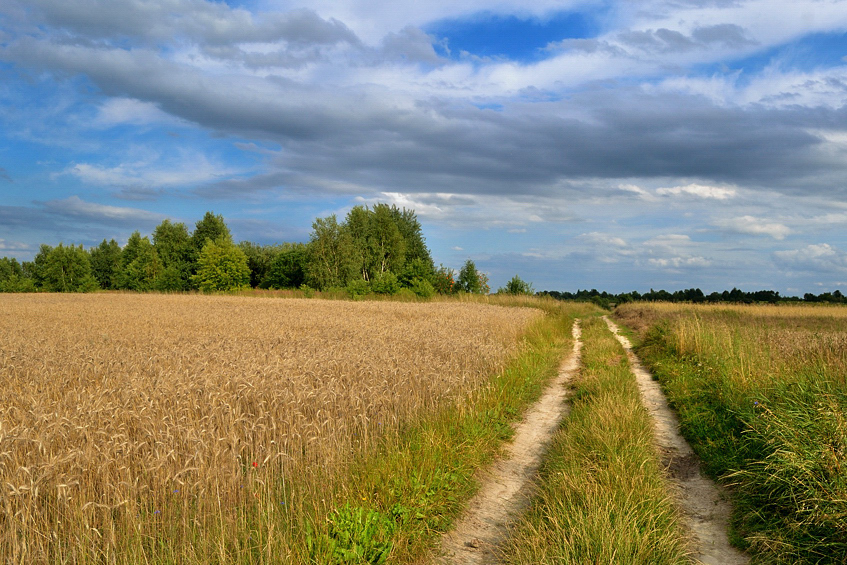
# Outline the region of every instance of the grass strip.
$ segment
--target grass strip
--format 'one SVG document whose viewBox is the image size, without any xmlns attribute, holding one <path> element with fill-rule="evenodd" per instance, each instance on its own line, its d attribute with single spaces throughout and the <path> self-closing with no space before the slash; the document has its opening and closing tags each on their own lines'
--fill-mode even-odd
<svg viewBox="0 0 847 565">
<path fill-rule="evenodd" d="M 638 316 L 652 321 L 642 329 L 645 339 L 638 351 L 661 383 L 680 418 L 681 431 L 703 461 L 707 474 L 731 485 L 734 508 L 732 542 L 750 551 L 753 563 L 799 564 L 847 563 L 847 387 L 845 383 L 845 350 L 842 318 L 829 318 L 826 309 L 732 307 L 716 308 L 630 306 L 620 314 L 625 322 Z"/>
<path fill-rule="evenodd" d="M 536 498 L 505 548 L 505 564 L 577 564 L 642 563 L 647 564 L 688 563 L 683 534 L 659 464 L 654 446 L 651 419 L 641 402 L 637 385 L 622 348 L 599 317 L 584 320 L 582 336 L 584 342 L 582 372 L 575 382 L 571 412 L 555 436 L 540 475 Z"/>
</svg>

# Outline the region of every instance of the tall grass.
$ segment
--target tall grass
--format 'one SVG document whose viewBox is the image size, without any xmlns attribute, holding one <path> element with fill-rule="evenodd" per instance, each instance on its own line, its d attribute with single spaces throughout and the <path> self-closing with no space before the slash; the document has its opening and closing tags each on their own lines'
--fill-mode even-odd
<svg viewBox="0 0 847 565">
<path fill-rule="evenodd" d="M 556 435 L 542 470 L 535 502 L 505 548 L 506 563 L 516 564 L 688 563 L 683 535 L 658 462 L 649 415 L 641 403 L 638 389 L 622 348 L 600 318 L 585 320 L 583 327 L 583 367 L 573 392 L 571 412 Z"/>
<path fill-rule="evenodd" d="M 0 555 L 15 563 L 274 563 L 337 562 L 339 554 L 324 544 L 332 535 L 357 530 L 356 521 L 390 529 L 392 555 L 402 555 L 402 532 L 422 511 L 432 527 L 439 522 L 440 507 L 412 503 L 441 483 L 454 499 L 472 487 L 472 471 L 448 472 L 434 484 L 435 463 L 413 454 L 426 453 L 438 429 L 475 425 L 495 433 L 480 458 L 490 457 L 525 397 L 501 410 L 479 399 L 512 396 L 507 387 L 533 389 L 544 379 L 543 371 L 523 374 L 501 386 L 491 375 L 505 375 L 510 363 L 525 362 L 539 351 L 528 328 L 543 335 L 550 320 L 535 309 L 452 303 L 419 304 L 334 302 L 197 296 L 79 295 L 2 296 L 0 323 Z M 400 482 L 364 480 L 378 475 L 367 461 L 403 460 L 402 444 L 417 464 L 408 467 Z M 376 483 L 381 488 L 395 488 L 394 509 L 370 503 L 381 491 L 363 486 Z M 423 423 L 442 421 L 449 413 L 474 417 L 429 429 Z M 369 512 L 356 516 L 358 505 Z"/>
<path fill-rule="evenodd" d="M 714 307 L 630 305 L 617 309 L 622 321 L 651 319 L 644 329 L 644 342 L 640 351 L 664 386 L 680 417 L 683 432 L 703 459 L 708 472 L 734 486 L 736 542 L 749 548 L 764 563 L 847 563 L 847 350 L 847 309 L 836 307 Z"/>
</svg>

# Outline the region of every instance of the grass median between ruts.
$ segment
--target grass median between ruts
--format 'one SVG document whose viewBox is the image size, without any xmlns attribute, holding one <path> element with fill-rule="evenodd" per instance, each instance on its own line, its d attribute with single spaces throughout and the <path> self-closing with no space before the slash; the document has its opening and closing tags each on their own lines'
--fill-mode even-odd
<svg viewBox="0 0 847 565">
<path fill-rule="evenodd" d="M 657 458 L 650 417 L 641 402 L 637 385 L 622 348 L 600 318 L 588 318 L 583 325 L 583 365 L 571 398 L 572 410 L 556 435 L 540 474 L 537 494 L 532 506 L 505 547 L 505 563 L 517 565 L 534 564 L 638 563 L 651 564 L 688 563 L 684 535 Z"/>
</svg>

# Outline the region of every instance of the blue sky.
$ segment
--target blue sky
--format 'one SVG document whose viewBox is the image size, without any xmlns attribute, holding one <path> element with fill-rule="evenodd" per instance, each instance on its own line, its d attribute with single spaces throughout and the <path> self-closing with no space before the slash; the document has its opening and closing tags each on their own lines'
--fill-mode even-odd
<svg viewBox="0 0 847 565">
<path fill-rule="evenodd" d="M 164 217 L 192 225 L 209 209 L 225 216 L 236 238 L 263 243 L 307 240 L 315 216 L 344 215 L 353 205 L 386 202 L 416 210 L 437 263 L 458 267 L 469 257 L 500 287 L 516 272 L 540 289 L 598 288 L 616 292 L 654 288 L 771 289 L 792 295 L 847 287 L 847 1 L 805 3 L 764 0 L 523 1 L 434 0 L 427 3 L 267 0 L 222 3 L 203 0 L 10 0 L 0 5 L 0 254 L 30 260 L 40 243 L 95 245 L 105 237 L 123 241 L 136 229 L 147 235 Z"/>
</svg>

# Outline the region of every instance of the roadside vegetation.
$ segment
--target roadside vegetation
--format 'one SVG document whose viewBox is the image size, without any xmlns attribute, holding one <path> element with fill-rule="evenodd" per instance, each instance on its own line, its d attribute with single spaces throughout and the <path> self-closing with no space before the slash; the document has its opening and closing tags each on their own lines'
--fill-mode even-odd
<svg viewBox="0 0 847 565">
<path fill-rule="evenodd" d="M 734 509 L 734 542 L 750 551 L 756 563 L 847 563 L 847 361 L 847 309 L 836 306 L 707 306 L 658 304 L 634 304 L 617 307 L 615 317 L 637 331 L 643 341 L 638 351 L 660 381 L 680 418 L 683 433 L 703 461 L 707 472 L 732 487 Z"/>
<path fill-rule="evenodd" d="M 537 396 L 569 344 L 571 319 L 593 308 L 525 298 L 488 299 L 509 308 L 470 302 L 417 303 L 262 300 L 220 296 L 111 294 L 79 295 L 0 296 L 0 485 L 0 552 L 13 562 L 80 563 L 410 563 L 421 559 L 476 487 L 473 473 L 496 454 L 511 431 L 510 425 Z"/>
<path fill-rule="evenodd" d="M 658 460 L 650 417 L 642 404 L 634 375 L 630 371 L 623 349 L 599 317 L 583 320 L 583 356 L 581 372 L 574 383 L 570 413 L 555 436 L 542 468 L 533 506 L 514 531 L 505 548 L 505 563 L 518 565 L 529 564 L 637 563 L 646 564 L 688 563 L 683 533 Z"/>
</svg>

